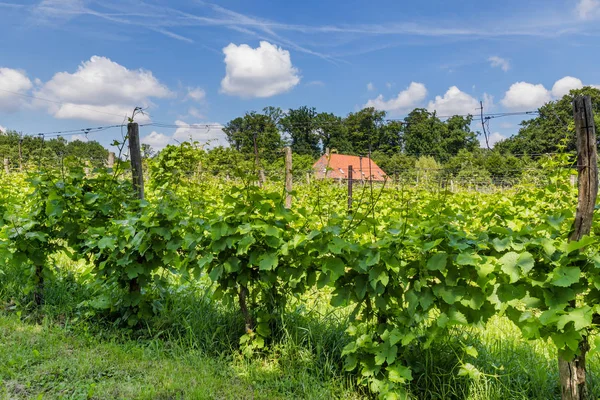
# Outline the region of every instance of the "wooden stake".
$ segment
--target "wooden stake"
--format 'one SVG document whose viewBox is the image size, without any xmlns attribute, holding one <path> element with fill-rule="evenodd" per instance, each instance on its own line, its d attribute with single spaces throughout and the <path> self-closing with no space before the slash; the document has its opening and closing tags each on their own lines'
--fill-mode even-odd
<svg viewBox="0 0 600 400">
<path fill-rule="evenodd" d="M 9 174 L 10 172 L 9 159 L 5 157 L 4 160 L 4 169 L 6 174 Z"/>
<path fill-rule="evenodd" d="M 255 164 L 259 174 L 259 187 L 263 187 L 263 186 L 265 182 L 265 177 L 263 168 L 261 166 L 258 150 L 257 138 L 257 134 L 258 133 L 254 132 L 253 139 L 254 150 L 255 156 Z"/>
<path fill-rule="evenodd" d="M 111 169 L 114 168 L 115 158 L 115 153 L 113 152 L 109 152 L 108 155 L 107 163 L 107 167 Z"/>
<path fill-rule="evenodd" d="M 292 152 L 291 147 L 285 147 L 285 187 L 286 191 L 285 206 L 287 209 L 291 208 L 292 200 L 292 183 L 293 185 L 292 176 Z"/>
<path fill-rule="evenodd" d="M 586 235 L 590 235 L 598 189 L 597 144 L 591 100 L 590 96 L 575 97 L 573 107 L 577 140 L 578 190 L 578 204 L 572 233 L 569 239 L 571 241 L 579 241 Z M 588 393 L 586 383 L 586 354 L 590 348 L 585 334 L 579 345 L 579 354 L 572 359 L 564 359 L 559 353 L 559 372 L 562 400 L 581 400 L 588 399 Z M 575 302 L 571 302 L 571 306 L 576 307 Z"/>
<path fill-rule="evenodd" d="M 349 165 L 348 168 L 348 213 L 351 214 L 352 212 L 352 199 L 353 179 L 353 170 L 352 165 Z"/>
<path fill-rule="evenodd" d="M 19 158 L 19 171 L 21 172 L 23 171 L 22 152 L 22 145 L 23 139 L 24 138 L 20 137 L 18 146 Z"/>
<path fill-rule="evenodd" d="M 133 185 L 137 193 L 140 200 L 144 200 L 144 187 L 142 163 L 139 136 L 139 127 L 137 123 L 128 123 L 128 129 L 129 149 L 132 171 Z"/>
</svg>

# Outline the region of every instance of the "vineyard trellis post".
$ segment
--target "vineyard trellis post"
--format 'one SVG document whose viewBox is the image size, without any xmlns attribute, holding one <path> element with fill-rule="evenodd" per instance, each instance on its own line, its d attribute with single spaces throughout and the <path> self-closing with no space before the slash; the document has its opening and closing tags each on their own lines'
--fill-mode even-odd
<svg viewBox="0 0 600 400">
<path fill-rule="evenodd" d="M 257 132 L 254 132 L 253 137 L 253 143 L 255 158 L 255 165 L 258 171 L 259 177 L 259 182 L 258 180 L 259 187 L 261 187 L 262 188 L 266 180 L 264 170 L 261 165 L 260 159 L 259 156 L 257 138 Z"/>
<path fill-rule="evenodd" d="M 10 173 L 9 160 L 9 159 L 5 157 L 4 160 L 4 169 L 6 174 L 8 174 Z"/>
<path fill-rule="evenodd" d="M 287 146 L 289 147 L 285 147 L 285 188 L 286 192 L 285 205 L 286 208 L 291 208 L 292 202 L 292 193 L 291 195 L 292 189 L 292 152 L 291 147 Z"/>
<path fill-rule="evenodd" d="M 575 98 L 573 102 L 573 108 L 575 123 L 577 146 L 578 192 L 578 202 L 572 234 L 569 238 L 570 241 L 579 241 L 586 235 L 590 235 L 598 189 L 597 145 L 592 105 L 590 96 L 581 96 Z M 566 359 L 559 354 L 559 372 L 562 400 L 583 400 L 588 398 L 586 382 L 586 355 L 590 347 L 585 334 L 579 345 L 579 353 L 573 359 Z M 572 306 L 576 306 L 573 301 Z"/>
<path fill-rule="evenodd" d="M 140 200 L 144 200 L 144 186 L 142 164 L 139 135 L 139 128 L 138 124 L 133 122 L 127 124 L 129 144 L 129 149 L 132 171 L 133 185 Z"/>
<path fill-rule="evenodd" d="M 352 213 L 352 199 L 353 179 L 353 169 L 352 165 L 349 165 L 348 168 L 348 214 Z"/>
<path fill-rule="evenodd" d="M 18 146 L 19 165 L 19 171 L 22 172 L 23 170 L 22 151 L 22 143 L 23 141 L 22 134 L 21 134 L 19 139 Z"/>
<path fill-rule="evenodd" d="M 115 153 L 113 152 L 109 152 L 108 155 L 107 163 L 107 167 L 111 169 L 114 168 L 115 158 Z"/>
</svg>

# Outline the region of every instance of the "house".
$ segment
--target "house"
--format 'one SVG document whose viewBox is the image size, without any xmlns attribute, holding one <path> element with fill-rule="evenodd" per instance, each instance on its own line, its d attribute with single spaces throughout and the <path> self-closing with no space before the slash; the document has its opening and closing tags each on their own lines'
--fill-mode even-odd
<svg viewBox="0 0 600 400">
<path fill-rule="evenodd" d="M 349 166 L 352 166 L 353 173 L 352 180 L 369 180 L 369 176 L 374 181 L 383 181 L 387 178 L 385 172 L 373 161 L 368 157 L 357 156 L 338 154 L 331 154 L 327 152 L 314 163 L 313 168 L 315 174 L 315 178 L 320 179 L 327 178 L 348 180 L 348 172 Z"/>
</svg>

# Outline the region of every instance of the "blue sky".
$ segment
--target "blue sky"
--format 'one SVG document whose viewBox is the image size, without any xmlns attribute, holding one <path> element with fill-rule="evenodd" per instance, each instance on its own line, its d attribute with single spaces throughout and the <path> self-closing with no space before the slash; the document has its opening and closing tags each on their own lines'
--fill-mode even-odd
<svg viewBox="0 0 600 400">
<path fill-rule="evenodd" d="M 508 0 L 497 2 L 432 0 L 420 2 L 378 1 L 253 1 L 227 0 L 212 3 L 198 0 L 12 0 L 0 0 L 0 126 L 28 133 L 49 132 L 120 123 L 135 106 L 147 107 L 147 116 L 139 118 L 140 123 L 160 122 L 163 126 L 142 126 L 143 140 L 157 148 L 180 139 L 225 141 L 218 126 L 245 112 L 271 105 L 286 109 L 307 105 L 342 116 L 368 105 L 387 111 L 390 118 L 400 118 L 416 106 L 437 110 L 439 115 L 477 113 L 478 101 L 484 101 L 486 112 L 530 111 L 578 86 L 600 84 L 597 74 L 600 0 Z M 493 119 L 489 125 L 495 140 L 517 133 L 519 118 Z M 121 134 L 117 128 L 88 135 L 106 145 Z M 208 129 L 190 124 L 211 125 Z"/>
</svg>

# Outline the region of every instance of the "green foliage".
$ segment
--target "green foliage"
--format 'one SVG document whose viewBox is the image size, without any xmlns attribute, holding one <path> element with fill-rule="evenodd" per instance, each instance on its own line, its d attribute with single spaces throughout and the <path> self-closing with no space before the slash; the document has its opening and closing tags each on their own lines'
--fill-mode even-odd
<svg viewBox="0 0 600 400">
<path fill-rule="evenodd" d="M 212 300 L 238 304 L 247 331 L 240 339 L 244 353 L 250 355 L 275 344 L 286 329 L 280 316 L 313 292 L 329 299 L 331 308 L 347 312 L 348 342 L 339 355 L 344 357 L 344 368 L 381 398 L 406 397 L 419 371 L 410 355 L 414 348 L 430 349 L 456 328 L 468 329 L 501 314 L 510 319 L 527 339 L 551 339 L 564 357 L 575 355 L 581 339 L 593 331 L 600 308 L 600 260 L 597 222 L 591 235 L 578 242 L 569 242 L 569 231 L 576 204 L 574 189 L 568 183 L 567 157 L 542 160 L 550 182 L 546 187 L 523 186 L 506 193 L 441 192 L 410 188 L 400 191 L 381 188 L 379 194 L 367 200 L 367 186 L 357 189 L 357 200 L 352 215 L 347 215 L 345 189 L 325 182 L 297 188 L 293 210 L 284 209 L 281 187 L 271 183 L 260 189 L 252 184 L 217 180 L 203 168 L 211 154 L 190 145 L 168 147 L 152 161 L 147 201 L 134 200 L 129 179 L 102 168 L 86 176 L 80 167 L 40 172 L 26 185 L 17 174 L 13 181 L 33 190 L 22 195 L 8 189 L 7 176 L 0 180 L 4 210 L 0 235 L 3 259 L 26 272 L 31 288 L 38 293 L 42 283 L 54 278 L 53 258 L 59 251 L 90 264 L 88 274 L 95 278 L 91 285 L 96 293 L 85 304 L 111 312 L 112 317 L 137 329 L 160 315 L 174 281 L 215 282 Z M 491 159 L 499 172 L 506 167 L 495 153 L 486 158 L 460 149 L 452 162 L 463 172 L 472 175 Z M 414 163 L 421 180 L 435 181 L 442 172 L 434 157 L 422 156 Z M 485 372 L 467 359 L 455 373 L 463 379 L 482 380 Z M 467 347 L 464 354 L 472 358 L 478 354 Z M 214 157 L 228 156 L 228 152 L 220 148 Z M 365 121 L 374 116 L 366 112 Z"/>
</svg>

